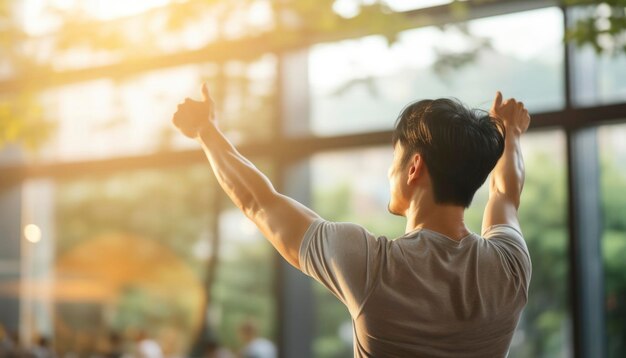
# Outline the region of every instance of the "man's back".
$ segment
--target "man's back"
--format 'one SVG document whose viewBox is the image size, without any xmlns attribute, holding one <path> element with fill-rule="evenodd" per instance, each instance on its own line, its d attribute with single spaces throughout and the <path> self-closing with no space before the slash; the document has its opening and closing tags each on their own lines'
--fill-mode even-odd
<svg viewBox="0 0 626 358">
<path fill-rule="evenodd" d="M 319 220 L 313 223 L 305 235 L 300 252 L 302 269 L 330 289 L 349 308 L 355 329 L 355 357 L 411 357 L 418 356 L 441 357 L 492 357 L 505 356 L 521 312 L 526 302 L 531 268 L 527 248 L 520 233 L 508 226 L 500 225 L 489 228 L 483 234 L 488 240 L 474 233 L 458 241 L 426 229 L 413 231 L 393 241 L 383 237 L 378 238 L 357 225 Z"/>
</svg>

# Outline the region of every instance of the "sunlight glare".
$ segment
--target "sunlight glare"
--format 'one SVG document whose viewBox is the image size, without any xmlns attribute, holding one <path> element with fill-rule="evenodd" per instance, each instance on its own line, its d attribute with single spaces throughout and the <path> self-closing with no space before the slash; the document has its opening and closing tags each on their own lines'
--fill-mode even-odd
<svg viewBox="0 0 626 358">
<path fill-rule="evenodd" d="M 98 20 L 109 20 L 126 16 L 139 14 L 153 8 L 164 6 L 171 2 L 171 0 L 147 0 L 137 1 L 115 0 L 48 0 L 27 0 L 21 3 L 20 10 L 20 18 L 25 31 L 31 35 L 41 35 L 55 30 L 59 25 L 58 20 L 54 16 L 50 16 L 50 8 L 56 8 L 65 11 L 76 9 L 80 9 L 90 16 Z"/>
<path fill-rule="evenodd" d="M 25 226 L 24 231 L 24 235 L 26 239 L 30 242 L 35 243 L 39 242 L 41 240 L 42 234 L 41 230 L 37 225 L 31 224 L 29 224 Z"/>
<path fill-rule="evenodd" d="M 86 6 L 90 13 L 92 11 L 94 16 L 99 19 L 106 20 L 141 13 L 152 8 L 163 6 L 169 3 L 171 0 L 146 0 L 138 1 L 116 0 L 91 0 L 86 2 Z"/>
</svg>

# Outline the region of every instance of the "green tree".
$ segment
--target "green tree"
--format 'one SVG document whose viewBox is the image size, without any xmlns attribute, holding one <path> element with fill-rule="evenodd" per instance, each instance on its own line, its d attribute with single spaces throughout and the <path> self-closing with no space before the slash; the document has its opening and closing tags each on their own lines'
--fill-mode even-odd
<svg viewBox="0 0 626 358">
<path fill-rule="evenodd" d="M 603 153 L 601 164 L 601 189 L 603 216 L 603 228 L 602 247 L 604 270 L 606 305 L 606 326 L 608 350 L 608 357 L 622 357 L 626 355 L 626 233 L 626 169 L 620 161 L 616 148 L 612 148 L 608 151 Z"/>
</svg>

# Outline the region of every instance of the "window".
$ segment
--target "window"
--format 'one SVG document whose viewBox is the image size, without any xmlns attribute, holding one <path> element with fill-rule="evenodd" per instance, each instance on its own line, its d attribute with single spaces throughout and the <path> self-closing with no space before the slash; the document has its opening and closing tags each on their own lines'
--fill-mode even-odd
<svg viewBox="0 0 626 358">
<path fill-rule="evenodd" d="M 598 101 L 602 103 L 616 103 L 623 102 L 626 97 L 626 55 L 623 54 L 619 56 L 604 55 L 600 56 L 597 61 L 598 91 Z"/>
<path fill-rule="evenodd" d="M 214 225 L 213 212 L 214 181 L 205 167 L 197 167 L 169 170 L 151 170 L 112 175 L 105 177 L 88 177 L 56 182 L 52 188 L 53 205 L 47 215 L 53 217 L 55 245 L 53 268 L 54 286 L 60 296 L 55 298 L 54 332 L 57 345 L 61 351 L 74 351 L 91 348 L 109 332 L 102 329 L 113 330 L 128 337 L 143 331 L 157 340 L 169 354 L 182 354 L 196 336 L 203 314 L 205 263 L 209 258 L 203 249 Z M 92 287 L 99 287 L 100 296 L 90 297 Z M 78 340 L 86 347 L 76 347 Z M 35 199 L 30 205 L 37 206 Z"/>
<path fill-rule="evenodd" d="M 618 103 L 623 102 L 626 97 L 626 55 L 623 51 L 623 38 L 618 36 L 611 36 L 611 31 L 599 30 L 612 27 L 610 17 L 612 11 L 609 4 L 602 4 L 595 6 L 579 6 L 568 9 L 568 15 L 572 24 L 589 16 L 593 16 L 597 33 L 587 35 L 596 37 L 599 45 L 604 49 L 603 53 L 597 53 L 590 43 L 581 47 L 575 46 L 571 52 L 572 76 L 572 91 L 574 104 L 583 107 Z M 584 28 L 578 31 L 590 31 Z"/>
<path fill-rule="evenodd" d="M 401 109 L 408 103 L 417 99 L 455 96 L 472 107 L 489 108 L 497 89 L 501 89 L 506 96 L 522 99 L 531 111 L 557 110 L 564 106 L 563 85 L 562 14 L 558 8 L 549 8 L 470 21 L 467 25 L 472 37 L 453 27 L 445 32 L 433 27 L 404 31 L 396 42 L 389 47 L 382 36 L 372 36 L 360 39 L 313 46 L 310 53 L 311 132 L 320 135 L 329 135 L 390 129 Z M 459 55 L 443 61 L 442 53 Z M 458 50 L 469 52 L 460 56 Z M 448 65 L 459 61 L 459 66 Z M 491 45 L 480 46 L 485 41 Z M 535 25 L 529 27 L 529 20 Z"/>
<path fill-rule="evenodd" d="M 259 336 L 275 341 L 276 333 L 276 306 L 274 294 L 274 262 L 276 255 L 273 247 L 260 233 L 254 224 L 239 211 L 230 204 L 220 215 L 220 262 L 215 283 L 212 291 L 211 308 L 217 329 L 217 333 L 222 344 L 235 352 L 242 344 L 239 331 L 244 323 L 252 322 L 258 330 Z"/>
<path fill-rule="evenodd" d="M 253 320 L 264 337 L 273 338 L 275 334 L 274 265 L 274 251 L 250 222 L 231 206 L 220 208 L 217 195 L 218 186 L 207 164 L 171 169 L 147 170 L 97 177 L 81 177 L 68 180 L 40 180 L 28 182 L 24 188 L 24 222 L 37 225 L 42 234 L 37 242 L 25 242 L 24 265 L 26 269 L 25 321 L 32 322 L 31 331 L 51 335 L 58 350 L 64 352 L 94 352 L 111 331 L 117 332 L 129 343 L 142 331 L 157 340 L 167 355 L 187 356 L 207 311 L 211 333 L 224 346 L 234 350 L 242 346 L 237 329 L 246 321 Z M 19 293 L 19 286 L 7 280 L 0 283 L 0 296 Z M 212 266 L 215 237 L 220 237 L 218 266 Z M 212 273 L 211 298 L 206 295 L 206 279 Z"/>
<path fill-rule="evenodd" d="M 197 143 L 177 133 L 170 120 L 178 104 L 188 97 L 201 101 L 200 87 L 203 80 L 208 82 L 219 110 L 221 127 L 234 142 L 269 140 L 275 116 L 275 58 L 269 55 L 253 62 L 230 61 L 221 68 L 214 64 L 190 65 L 140 74 L 120 80 L 104 79 L 67 85 L 45 91 L 40 97 L 41 106 L 46 118 L 58 120 L 57 128 L 52 131 L 49 143 L 41 147 L 34 159 L 49 161 L 62 161 L 96 159 L 118 156 L 139 155 L 165 151 L 197 148 Z"/>
</svg>

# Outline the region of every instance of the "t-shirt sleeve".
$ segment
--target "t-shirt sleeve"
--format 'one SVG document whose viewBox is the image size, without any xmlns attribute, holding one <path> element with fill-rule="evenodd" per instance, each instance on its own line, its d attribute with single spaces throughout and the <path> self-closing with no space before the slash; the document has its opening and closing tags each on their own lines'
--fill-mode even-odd
<svg viewBox="0 0 626 358">
<path fill-rule="evenodd" d="M 485 230 L 482 236 L 491 244 L 495 247 L 502 260 L 503 265 L 508 275 L 512 276 L 517 283 L 522 286 L 526 293 L 531 280 L 532 266 L 530 256 L 526 243 L 521 232 L 509 225 L 501 224 L 491 226 Z"/>
<path fill-rule="evenodd" d="M 326 287 L 347 306 L 351 314 L 356 314 L 370 291 L 379 269 L 384 245 L 383 239 L 378 239 L 364 228 L 356 224 L 331 222 L 319 219 L 312 223 L 305 234 L 299 251 L 300 269 L 306 274 L 319 282 Z"/>
</svg>

